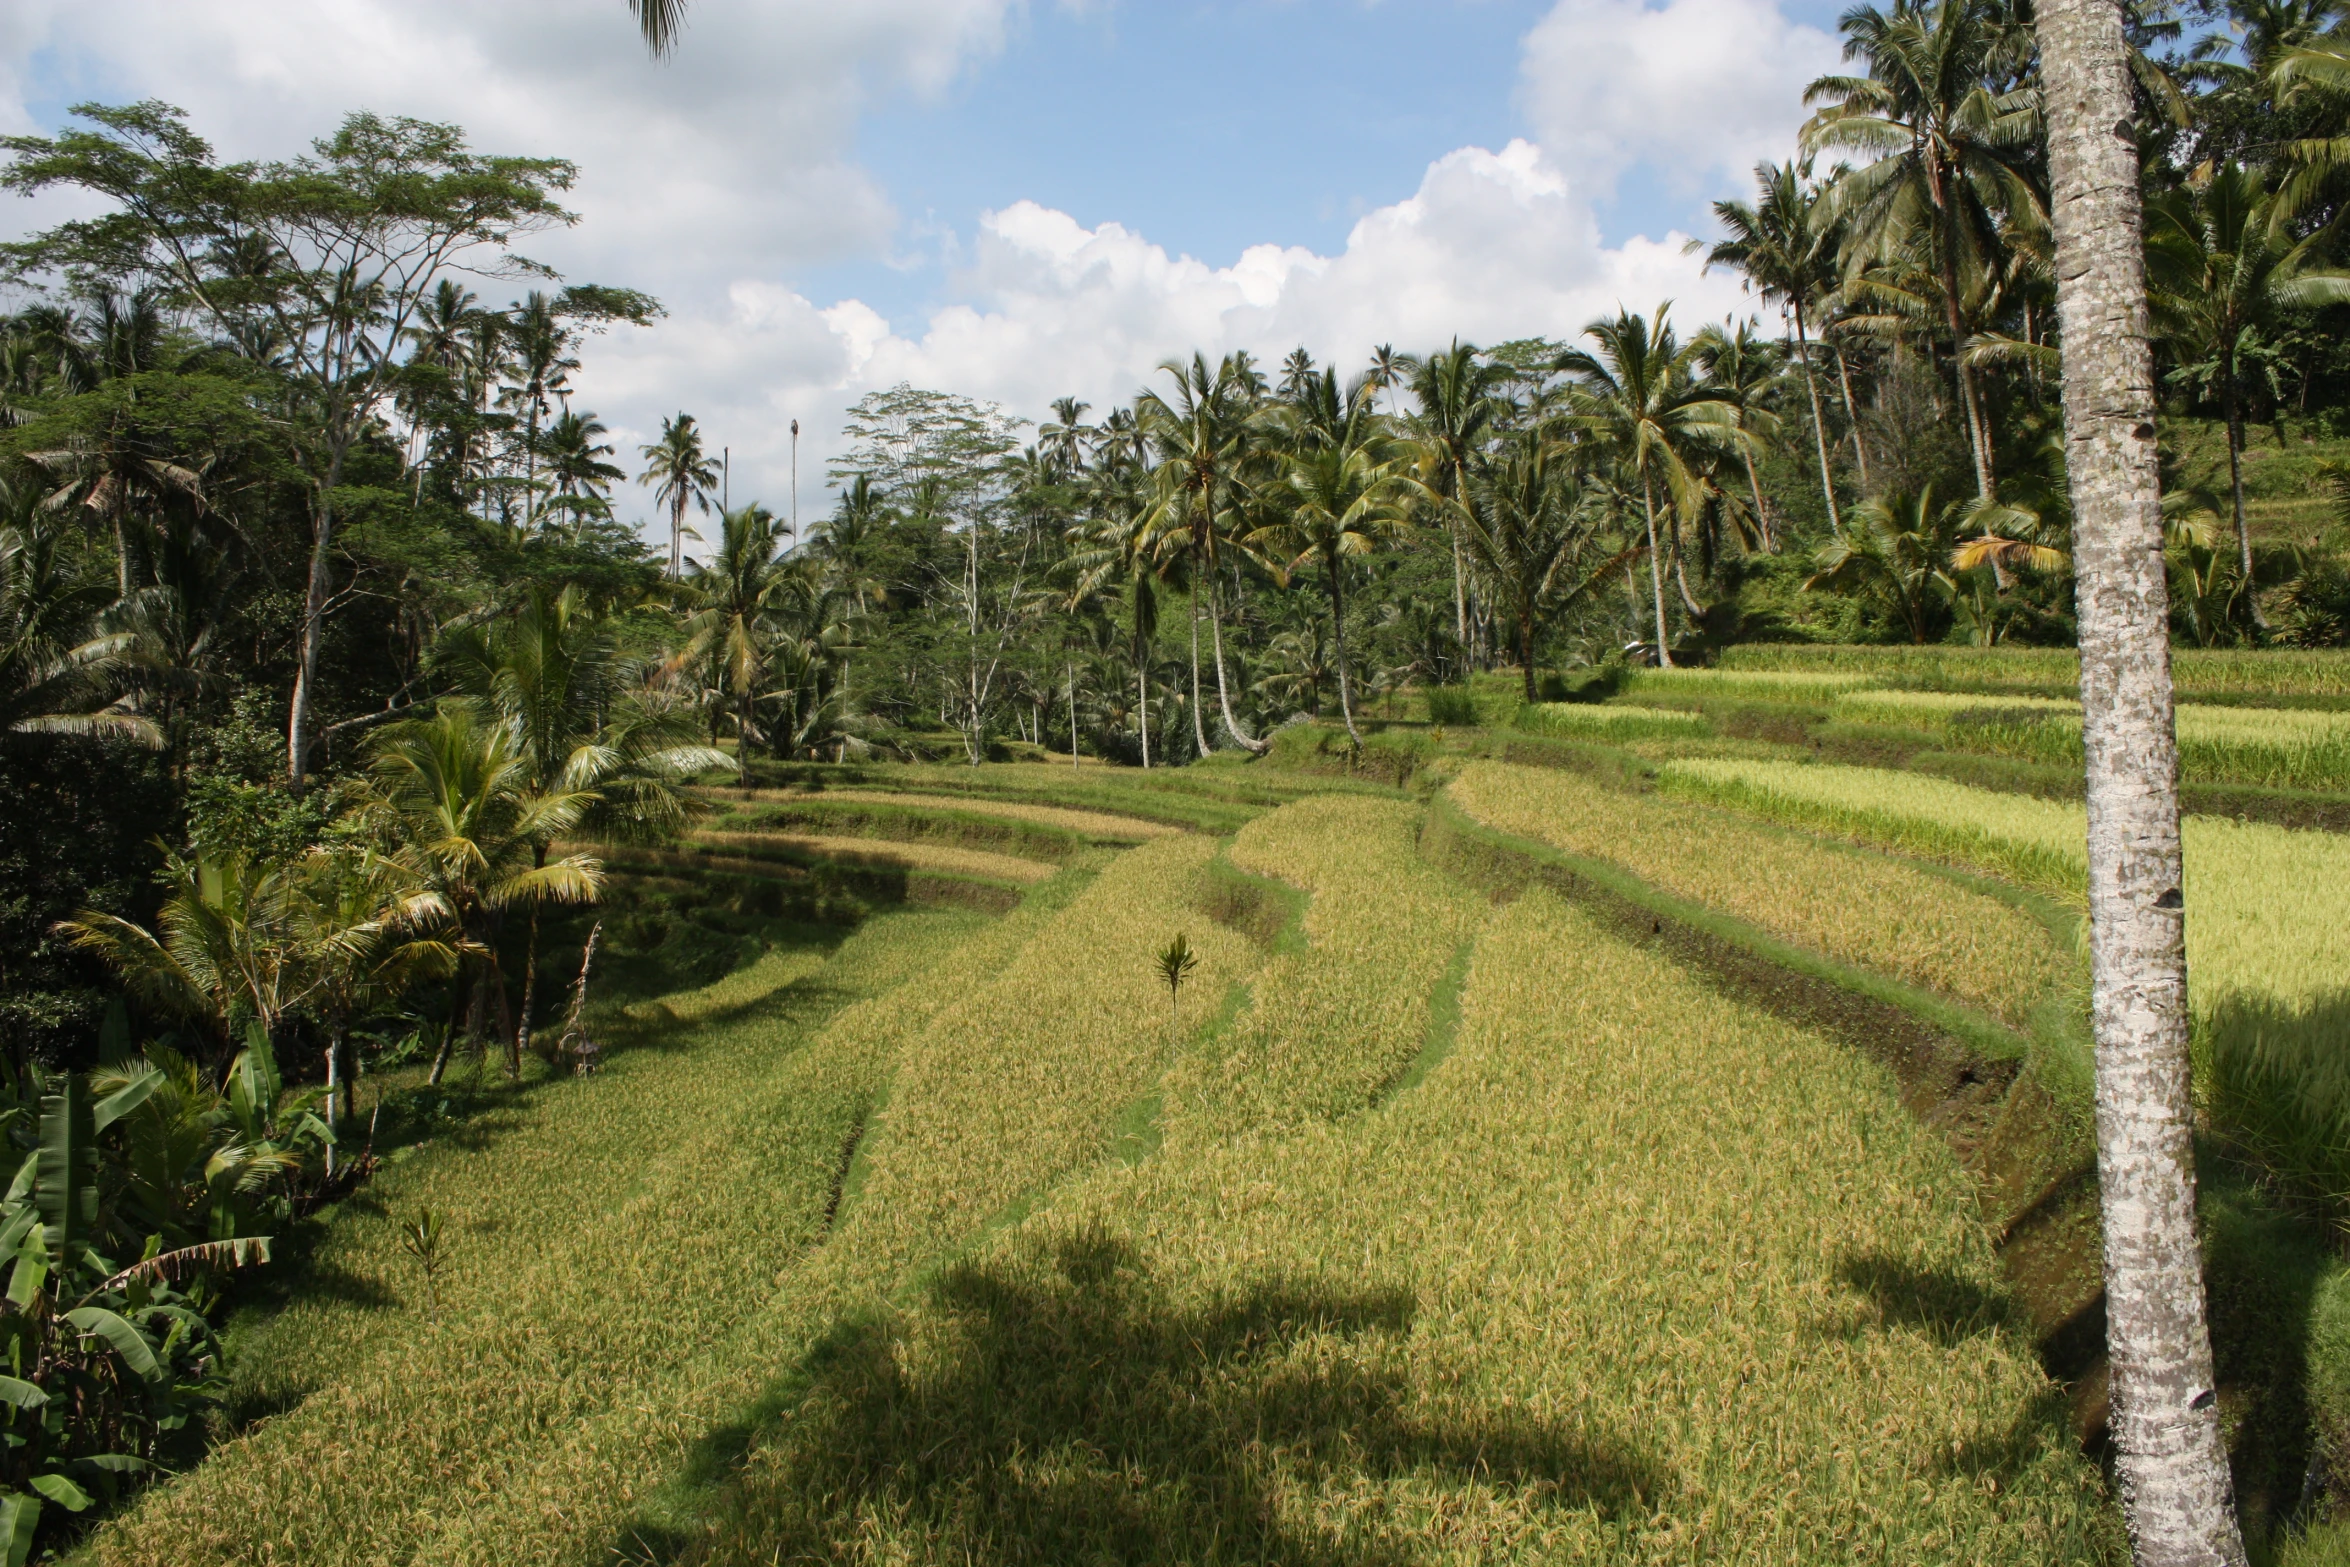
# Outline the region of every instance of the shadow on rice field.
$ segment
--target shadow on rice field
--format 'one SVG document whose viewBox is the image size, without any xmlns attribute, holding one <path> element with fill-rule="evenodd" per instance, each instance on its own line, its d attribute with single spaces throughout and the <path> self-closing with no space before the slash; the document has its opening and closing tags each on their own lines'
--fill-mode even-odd
<svg viewBox="0 0 2350 1567">
<path fill-rule="evenodd" d="M 1288 1522 L 1264 1479 L 1265 1454 L 1277 1451 L 1285 1474 L 1325 1491 L 1408 1473 L 1541 1493 L 1552 1504 L 1626 1520 L 1647 1515 L 1670 1481 L 1633 1448 L 1595 1448 L 1560 1427 L 1490 1412 L 1451 1420 L 1416 1412 L 1404 1377 L 1321 1351 L 1343 1341 L 1410 1335 L 1418 1308 L 1406 1290 L 1333 1291 L 1269 1281 L 1200 1307 L 1173 1303 L 1160 1291 L 1146 1256 L 1098 1229 L 1059 1240 L 1045 1258 L 958 1262 L 933 1279 L 907 1316 L 868 1316 L 839 1325 L 742 1420 L 706 1435 L 677 1485 L 733 1539 L 754 1538 L 779 1561 L 849 1559 L 877 1522 L 922 1541 L 926 1559 L 975 1563 L 1259 1563 L 1274 1567 L 1403 1566 L 1415 1553 L 1332 1541 Z M 629 1564 L 715 1563 L 704 1531 L 639 1520 L 620 1532 L 610 1559 Z"/>
</svg>

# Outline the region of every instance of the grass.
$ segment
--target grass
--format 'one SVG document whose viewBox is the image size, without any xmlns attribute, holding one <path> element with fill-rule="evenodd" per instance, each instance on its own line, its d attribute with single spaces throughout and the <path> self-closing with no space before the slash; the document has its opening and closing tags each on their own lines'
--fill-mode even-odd
<svg viewBox="0 0 2350 1567">
<path fill-rule="evenodd" d="M 2093 1465 L 2078 1457 L 2002 1291 L 1966 1179 L 1937 1140 L 1899 1110 L 1879 1070 L 1823 1040 L 1749 1013 L 1538 892 L 1483 920 L 1450 1053 L 1386 1109 L 1167 1146 L 1137 1166 L 1099 1164 L 1055 1201 L 937 1273 L 894 1310 L 851 1317 L 773 1385 L 745 1449 L 676 1559 L 706 1567 L 799 1559 L 869 1563 L 1582 1561 L 1807 1563 L 1821 1561 L 2115 1562 L 2119 1546 Z M 1343 1084 L 1357 1080 L 1343 1019 L 1338 1034 L 1285 1034 Z"/>
<path fill-rule="evenodd" d="M 693 846 L 756 858 L 763 854 L 781 854 L 797 859 L 822 859 L 846 864 L 961 875 L 1027 885 L 1051 877 L 1056 866 L 1034 859 L 931 842 L 892 842 L 854 837 L 715 831 L 695 832 L 690 841 Z"/>
<path fill-rule="evenodd" d="M 1731 664 L 1726 652 L 1723 667 L 1716 669 L 1642 669 L 1634 671 L 1625 689 L 1633 697 L 1707 700 L 1716 699 L 1789 704 L 1825 704 L 1871 680 L 1869 674 L 1838 668 L 1750 669 L 1743 663 Z"/>
<path fill-rule="evenodd" d="M 2350 837 L 2207 817 L 2187 817 L 2183 823 L 2188 958 L 2198 1035 L 2200 1087 L 2218 1129 L 2295 1188 L 2350 1221 L 2350 1070 L 2340 1049 L 2350 1018 Z M 1684 760 L 1665 767 L 1665 786 L 1802 824 L 1991 869 L 2079 902 L 2086 897 L 2085 813 L 2078 805 L 2001 794 L 1904 772 L 1781 763 Z"/>
<path fill-rule="evenodd" d="M 1134 843 L 1180 831 L 1178 827 L 1123 815 L 961 795 L 943 795 L 901 791 L 832 789 L 805 800 L 788 792 L 768 791 L 753 795 L 763 801 L 779 801 L 821 808 L 839 803 L 872 805 L 881 804 L 911 810 L 939 810 L 1037 824 L 1082 835 L 1098 842 Z"/>
<path fill-rule="evenodd" d="M 1625 704 L 1608 705 L 1592 704 L 1545 703 L 1528 705 L 1519 712 L 1516 725 L 1531 732 L 1561 737 L 1618 742 L 1659 737 L 1700 736 L 1711 733 L 1711 726 L 1701 714 L 1675 709 L 1664 709 Z"/>
<path fill-rule="evenodd" d="M 2045 927 L 2023 910 L 1917 867 L 1821 843 L 1681 800 L 1629 794 L 1562 772 L 1478 762 L 1452 783 L 1448 793 L 1471 816 L 1489 826 L 1577 854 L 1617 863 L 1661 890 L 1720 909 L 1785 940 L 1944 995 L 2014 1026 L 2023 1027 L 2052 991 L 2071 985 L 2078 962 L 2054 946 Z"/>
</svg>

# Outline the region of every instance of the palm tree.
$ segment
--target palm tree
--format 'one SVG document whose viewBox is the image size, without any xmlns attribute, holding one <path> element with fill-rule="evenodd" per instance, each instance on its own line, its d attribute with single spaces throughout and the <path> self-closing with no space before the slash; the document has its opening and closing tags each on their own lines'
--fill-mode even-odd
<svg viewBox="0 0 2350 1567">
<path fill-rule="evenodd" d="M 520 381 L 501 393 L 500 402 L 523 408 L 525 472 L 524 501 L 526 531 L 536 525 L 541 422 L 554 410 L 550 398 L 567 398 L 569 373 L 579 368 L 579 361 L 568 354 L 572 339 L 553 300 L 542 291 L 533 291 L 509 313 L 503 335 L 513 351 L 512 369 Z"/>
<path fill-rule="evenodd" d="M 669 510 L 671 541 L 669 575 L 672 580 L 681 579 L 684 515 L 690 504 L 706 515 L 711 511 L 710 500 L 719 483 L 718 469 L 710 462 L 693 417 L 681 411 L 674 419 L 664 419 L 659 441 L 639 448 L 647 466 L 637 482 L 653 488 L 657 500 Z"/>
<path fill-rule="evenodd" d="M 2245 332 L 2272 325 L 2282 310 L 2350 302 L 2350 273 L 2318 264 L 2326 231 L 2296 239 L 2284 204 L 2250 171 L 2232 165 L 2205 172 L 2186 186 L 2149 201 L 2145 216 L 2149 296 L 2156 323 L 2184 361 L 2209 363 L 2225 414 L 2231 496 L 2241 578 L 2249 584 L 2253 571 L 2241 470 L 2244 431 L 2238 354 Z"/>
<path fill-rule="evenodd" d="M 2198 1236 L 2177 758 L 2163 567 L 2154 370 L 2148 335 L 2137 139 L 2116 134 L 2136 114 L 2122 9 L 2106 0 L 2038 0 L 2037 30 L 2046 89 L 2068 464 L 2073 500 L 2081 659 L 2098 1167 L 2118 1489 L 2135 1559 L 2146 1567 L 2245 1563 L 2220 1421 Z"/>
<path fill-rule="evenodd" d="M 1472 485 L 1463 514 L 1462 537 L 1481 582 L 1514 625 L 1526 701 L 1536 701 L 1535 640 L 1538 620 L 1582 600 L 1638 552 L 1625 549 L 1593 564 L 1591 557 L 1608 516 L 1603 497 L 1586 492 L 1575 448 L 1536 439 L 1518 441 Z"/>
<path fill-rule="evenodd" d="M 1199 720 L 1198 585 L 1207 582 L 1219 700 L 1225 727 L 1234 741 L 1253 753 L 1263 754 L 1269 744 L 1244 732 L 1233 715 L 1221 636 L 1220 569 L 1225 547 L 1240 535 L 1249 491 L 1246 472 L 1257 446 L 1258 377 L 1241 355 L 1227 355 L 1213 372 L 1196 353 L 1189 365 L 1172 359 L 1159 367 L 1177 383 L 1171 397 L 1148 391 L 1137 402 L 1137 416 L 1160 460 L 1152 471 L 1153 497 L 1137 528 L 1147 541 L 1178 540 L 1191 560 L 1193 635 L 1192 676 L 1195 738 L 1203 754 L 1208 746 Z"/>
<path fill-rule="evenodd" d="M 137 637 L 132 632 L 93 633 L 92 616 L 113 594 L 100 578 L 75 566 L 63 523 L 40 507 L 35 496 L 0 490 L 0 588 L 0 741 L 37 734 L 124 739 L 159 749 L 164 736 L 149 719 L 108 696 L 136 651 Z"/>
<path fill-rule="evenodd" d="M 325 1107 L 327 1128 L 338 1131 L 343 1117 L 355 1114 L 351 1024 L 370 1008 L 394 1000 L 419 978 L 446 977 L 454 968 L 456 953 L 448 943 L 401 928 L 398 916 L 405 898 L 416 890 L 414 878 L 397 863 L 360 845 L 315 846 L 291 871 L 282 908 L 304 1009 L 316 1016 L 327 1033 Z M 334 1149 L 327 1147 L 327 1174 L 335 1172 Z"/>
<path fill-rule="evenodd" d="M 765 681 L 777 633 L 776 618 L 788 609 L 790 599 L 812 595 L 812 577 L 787 560 L 788 534 L 771 512 L 754 504 L 723 514 L 720 545 L 692 583 L 697 608 L 687 627 L 696 655 L 711 661 L 714 688 L 736 703 L 737 761 L 747 765 L 757 733 L 755 703 Z"/>
<path fill-rule="evenodd" d="M 693 813 L 679 786 L 697 774 L 731 768 L 731 758 L 697 742 L 688 712 L 652 710 L 640 700 L 635 661 L 624 655 L 610 621 L 593 613 L 576 584 L 559 592 L 538 586 L 509 616 L 455 633 L 445 643 L 438 663 L 456 690 L 511 729 L 523 758 L 522 788 L 534 799 L 568 795 L 580 802 L 577 818 L 564 828 L 553 824 L 529 842 L 535 867 L 546 865 L 557 830 L 605 841 L 657 841 L 673 834 Z M 532 905 L 521 1014 L 510 1052 L 514 1064 L 529 1047 L 534 1020 L 539 918 Z"/>
<path fill-rule="evenodd" d="M 496 927 L 505 911 L 546 902 L 590 902 L 601 892 L 601 863 L 581 853 L 541 862 L 537 850 L 577 826 L 596 802 L 587 790 L 532 788 L 530 755 L 515 726 L 462 701 L 443 704 L 433 717 L 389 729 L 378 741 L 360 817 L 375 828 L 415 887 L 401 909 L 399 929 L 436 931 L 454 952 L 457 979 L 451 1019 L 427 1080 L 436 1087 L 445 1073 L 457 1034 L 470 1012 L 478 1029 L 493 1004 L 503 1019 L 508 1007 L 496 947 Z M 499 1030 L 509 1043 L 518 1036 L 510 1025 Z"/>
<path fill-rule="evenodd" d="M 1251 545 L 1272 548 L 1289 557 L 1289 571 L 1311 562 L 1321 566 L 1328 592 L 1342 714 L 1351 739 L 1358 748 L 1362 741 L 1353 716 L 1344 625 L 1344 582 L 1347 563 L 1400 534 L 1409 521 L 1414 489 L 1392 463 L 1381 458 L 1375 443 L 1359 438 L 1319 445 L 1283 456 L 1283 476 L 1267 499 L 1282 520 L 1252 534 Z"/>
<path fill-rule="evenodd" d="M 1428 356 L 1412 367 L 1410 387 L 1418 406 L 1414 423 L 1423 441 L 1421 466 L 1430 492 L 1455 507 L 1465 502 L 1471 471 L 1491 428 L 1497 403 L 1495 391 L 1503 370 L 1485 361 L 1476 348 L 1455 338 L 1446 351 Z M 1456 532 L 1452 538 L 1456 641 L 1465 648 L 1468 641 L 1468 605 L 1462 545 Z M 1448 507 L 1438 508 L 1451 532 L 1455 513 Z"/>
<path fill-rule="evenodd" d="M 238 852 L 216 858 L 170 856 L 166 863 L 167 895 L 156 923 L 160 934 L 118 916 L 88 909 L 55 926 L 58 935 L 107 962 L 137 1001 L 162 1015 L 201 1025 L 226 1058 L 240 1017 L 249 1017 L 274 1036 L 286 1012 L 300 1000 L 301 974 L 289 913 L 293 882 L 287 866 Z"/>
<path fill-rule="evenodd" d="M 1981 0 L 1933 0 L 1927 5 L 1900 3 L 1889 13 L 1864 3 L 1842 17 L 1846 59 L 1866 62 L 1866 76 L 1822 76 L 1806 90 L 1805 103 L 1822 105 L 1802 132 L 1805 149 L 1852 149 L 1875 160 L 1842 173 L 1830 184 L 1818 218 L 1847 228 L 1847 271 L 1868 255 L 1892 256 L 1914 239 L 1930 252 L 1976 471 L 1978 495 L 1993 494 L 1991 433 L 1972 370 L 1966 360 L 1965 277 L 1997 273 L 2007 225 L 2045 230 L 2047 216 L 2030 167 L 2042 139 L 2038 89 L 2023 82 L 2025 31 L 2004 25 Z"/>
<path fill-rule="evenodd" d="M 1810 350 L 1807 319 L 1833 287 L 1828 268 L 1834 228 L 1815 221 L 1819 196 L 1802 167 L 1764 162 L 1756 165 L 1757 200 L 1751 205 L 1734 201 L 1716 201 L 1712 211 L 1731 236 L 1707 250 L 1707 264 L 1737 267 L 1766 302 L 1777 302 L 1795 326 L 1798 364 L 1802 369 L 1812 416 L 1823 497 L 1833 533 L 1840 535 L 1843 527 L 1831 471 L 1825 422 Z"/>
<path fill-rule="evenodd" d="M 1930 487 L 1915 493 L 1891 492 L 1870 499 L 1854 510 L 1852 530 L 1818 552 L 1816 574 L 1805 583 L 1807 588 L 1847 593 L 1878 605 L 1917 645 L 1931 641 L 1940 630 L 1936 612 L 1957 590 L 1946 571 L 1966 509 L 1956 502 L 1937 507 Z"/>
<path fill-rule="evenodd" d="M 1673 668 L 1665 613 L 1662 554 L 1656 525 L 1659 483 L 1673 512 L 1676 541 L 1680 518 L 1694 511 L 1700 488 L 1689 459 L 1702 444 L 1731 449 L 1751 442 L 1734 406 L 1710 395 L 1690 378 L 1693 350 L 1680 344 L 1669 327 L 1667 304 L 1658 308 L 1654 323 L 1627 312 L 1589 324 L 1582 335 L 1597 344 L 1598 352 L 1570 349 L 1560 357 L 1556 368 L 1576 378 L 1571 398 L 1577 424 L 1591 431 L 1610 449 L 1623 473 L 1639 483 L 1643 500 L 1650 559 L 1658 659 L 1662 667 Z"/>
<path fill-rule="evenodd" d="M 622 468 L 604 460 L 613 454 L 613 448 L 601 438 L 609 432 L 593 412 L 565 412 L 548 428 L 543 443 L 548 476 L 555 495 L 547 509 L 567 511 L 574 515 L 609 515 L 610 507 L 604 493 L 609 486 L 625 477 Z"/>
<path fill-rule="evenodd" d="M 638 22 L 645 42 L 650 52 L 656 57 L 664 56 L 674 48 L 678 36 L 682 31 L 686 0 L 628 0 L 630 12 Z"/>
<path fill-rule="evenodd" d="M 1754 461 L 1754 446 L 1766 443 L 1779 432 L 1778 418 L 1764 404 L 1764 396 L 1779 372 L 1769 350 L 1747 322 L 1731 327 L 1708 326 L 1692 341 L 1693 357 L 1712 395 L 1736 409 L 1740 426 L 1755 438 L 1739 450 L 1754 508 L 1754 523 L 1764 550 L 1775 550 L 1776 543 Z"/>
</svg>

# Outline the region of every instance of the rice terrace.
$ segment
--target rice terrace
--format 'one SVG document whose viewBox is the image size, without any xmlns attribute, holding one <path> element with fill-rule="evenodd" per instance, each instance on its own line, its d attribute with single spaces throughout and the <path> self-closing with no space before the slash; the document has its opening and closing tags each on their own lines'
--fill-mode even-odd
<svg viewBox="0 0 2350 1567">
<path fill-rule="evenodd" d="M 0 1345 L 0 1567 L 1437 1567 L 1442 1564 L 2324 1567 L 2350 1564 L 2350 102 L 2350 3 L 2120 0 L 1163 0 L 27 1 L 0 26 Z"/>
</svg>

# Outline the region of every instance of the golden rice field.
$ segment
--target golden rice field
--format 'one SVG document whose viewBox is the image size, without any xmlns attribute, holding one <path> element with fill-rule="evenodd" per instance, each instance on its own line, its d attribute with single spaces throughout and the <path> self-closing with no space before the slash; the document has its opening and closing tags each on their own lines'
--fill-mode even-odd
<svg viewBox="0 0 2350 1567">
<path fill-rule="evenodd" d="M 2078 687 L 2079 655 L 2071 649 L 1859 646 L 1813 646 L 1793 644 L 1745 644 L 1722 650 L 1722 669 L 1741 674 L 1768 672 L 1795 675 L 1845 675 L 1873 684 L 1991 688 L 2003 686 Z M 2350 696 L 2350 652 L 2177 648 L 2172 653 L 2174 679 L 2182 695 Z"/>
<path fill-rule="evenodd" d="M 1169 1097 L 1167 1136 L 1178 1141 L 1286 1126 L 1357 1111 L 1400 1082 L 1429 1042 L 1431 1004 L 1485 910 L 1481 897 L 1420 861 L 1416 848 L 1419 808 L 1400 801 L 1327 796 L 1308 799 L 1258 819 L 1236 837 L 1229 859 L 1242 870 L 1288 883 L 1309 892 L 1302 949 L 1276 954 L 1250 977 L 1254 1002 L 1204 1056 L 1175 1073 Z"/>
<path fill-rule="evenodd" d="M 2181 703 L 2175 713 L 2183 776 L 2192 781 L 2312 789 L 2350 788 L 2350 712 Z M 1933 730 L 1960 747 L 2079 767 L 2083 758 L 2078 701 L 2013 695 L 1865 689 L 1838 697 L 1833 708 L 1838 717 Z"/>
<path fill-rule="evenodd" d="M 1724 911 L 1790 943 L 1929 989 L 2015 1025 L 2024 1022 L 2054 988 L 2071 982 L 2079 969 L 2075 955 L 2058 949 L 2042 923 L 2012 905 L 1911 865 L 1822 843 L 1680 799 L 1629 794 L 1562 771 L 1475 762 L 1447 790 L 1469 815 L 1486 825 L 1576 854 L 1619 864 L 1662 891 Z"/>
<path fill-rule="evenodd" d="M 1830 703 L 1843 694 L 1871 683 L 1870 675 L 1833 669 L 1779 671 L 1724 667 L 1719 669 L 1641 669 L 1633 672 L 1625 690 L 1638 698 L 1721 699 L 1782 703 Z"/>
<path fill-rule="evenodd" d="M 1028 884 L 1050 878 L 1057 867 L 1038 860 L 939 843 L 773 832 L 758 833 L 709 830 L 694 833 L 689 841 L 694 848 L 750 853 L 776 851 L 834 860 L 853 865 L 924 871 Z"/>
<path fill-rule="evenodd" d="M 1157 822 L 1129 816 L 973 796 L 856 789 L 827 789 L 817 793 L 778 790 L 728 791 L 727 799 L 744 798 L 761 802 L 820 806 L 827 803 L 882 805 L 977 815 L 1056 828 L 1107 841 L 1137 842 L 1171 835 L 1183 829 Z"/>
<path fill-rule="evenodd" d="M 2224 1059 L 2275 1076 L 2325 1120 L 2350 1122 L 2350 1078 L 2339 1047 L 2350 1006 L 2350 836 L 2192 815 L 2182 823 L 2191 1004 Z M 2085 897 L 2086 825 L 2083 807 L 1982 790 L 1913 773 L 1780 762 L 1685 760 L 1666 765 L 1662 779 L 1669 789 L 1861 839 L 1999 871 L 2076 901 Z"/>
<path fill-rule="evenodd" d="M 1452 1052 L 1388 1108 L 1230 1139 L 1177 1142 L 1138 1166 L 1098 1165 L 1048 1205 L 933 1275 L 900 1305 L 858 1318 L 776 1386 L 747 1453 L 676 1560 L 686 1563 L 1432 1562 L 2119 1562 L 2119 1544 L 2094 1466 L 2079 1456 L 2003 1293 L 1967 1179 L 1938 1141 L 1902 1112 L 1880 1070 L 1820 1038 L 1752 1014 L 1537 892 L 1483 919 Z M 1306 1023 L 1284 1041 L 1338 1085 L 1356 1080 L 1351 1041 Z"/>
<path fill-rule="evenodd" d="M 1517 717 L 1518 726 L 1539 733 L 1565 737 L 1617 741 L 1648 738 L 1705 735 L 1711 728 L 1703 715 L 1679 709 L 1652 708 L 1628 704 L 1584 704 L 1546 703 L 1526 705 Z"/>
</svg>

